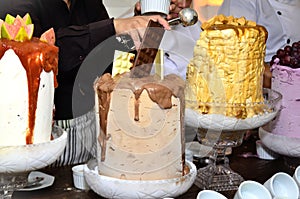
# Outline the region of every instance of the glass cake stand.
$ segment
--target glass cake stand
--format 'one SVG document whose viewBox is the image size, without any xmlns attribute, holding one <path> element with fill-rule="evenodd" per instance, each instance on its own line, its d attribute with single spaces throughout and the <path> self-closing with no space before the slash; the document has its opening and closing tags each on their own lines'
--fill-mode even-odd
<svg viewBox="0 0 300 199">
<path fill-rule="evenodd" d="M 199 106 L 192 102 L 186 101 L 185 121 L 186 125 L 196 128 L 198 141 L 203 145 L 209 146 L 213 150 L 209 154 L 210 164 L 205 167 L 199 169 L 195 183 L 200 189 L 208 189 L 218 191 L 232 191 L 237 190 L 241 182 L 244 181 L 243 177 L 229 167 L 229 160 L 226 156 L 225 152 L 228 147 L 236 147 L 242 144 L 245 133 L 249 130 L 257 128 L 265 124 L 274 119 L 281 107 L 282 95 L 274 90 L 268 89 L 263 89 L 264 99 L 264 103 L 248 104 L 245 106 L 250 110 L 256 107 L 260 107 L 260 113 L 255 115 L 252 117 L 244 119 L 240 119 L 235 117 L 229 117 L 222 114 L 202 114 L 197 111 Z M 216 108 L 220 110 L 228 108 L 228 104 L 206 103 L 205 106 Z M 230 105 L 232 109 L 241 108 L 241 104 Z"/>
<path fill-rule="evenodd" d="M 12 193 L 13 195 L 14 190 L 20 189 L 24 187 L 28 184 L 27 181 L 29 173 L 29 171 L 27 172 L 8 173 L 0 173 L 0 199 L 8 199 L 12 198 Z"/>
<path fill-rule="evenodd" d="M 13 146 L 0 146 L 0 199 L 11 199 L 14 191 L 22 188 L 29 185 L 36 183 L 41 180 L 41 178 L 37 178 L 32 181 L 28 182 L 28 174 L 32 171 L 43 168 L 49 165 L 55 161 L 62 153 L 66 145 L 67 141 L 67 133 L 57 126 L 53 126 L 52 133 L 54 139 L 48 142 L 40 143 L 36 144 Z"/>
</svg>

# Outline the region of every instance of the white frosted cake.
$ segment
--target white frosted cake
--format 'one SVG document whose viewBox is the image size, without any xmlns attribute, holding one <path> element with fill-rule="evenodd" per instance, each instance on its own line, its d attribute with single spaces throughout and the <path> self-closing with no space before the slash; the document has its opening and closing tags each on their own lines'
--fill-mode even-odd
<svg viewBox="0 0 300 199">
<path fill-rule="evenodd" d="M 99 136 L 98 141 L 99 145 L 98 166 L 100 174 L 121 179 L 134 180 L 155 180 L 168 179 L 183 176 L 186 171 L 184 153 L 185 149 L 184 130 L 184 111 L 184 90 L 185 82 L 178 76 L 173 74 L 166 76 L 162 79 L 156 75 L 139 78 L 130 78 L 130 73 L 125 73 L 114 78 L 109 74 L 105 74 L 95 81 L 96 103 L 96 108 L 97 116 L 99 120 L 98 129 Z"/>
<path fill-rule="evenodd" d="M 45 142 L 50 141 L 51 136 L 54 96 L 54 88 L 57 86 L 56 77 L 58 62 L 58 48 L 51 44 L 42 41 L 38 38 L 28 38 L 23 41 L 14 41 L 13 39 L 1 38 L 0 41 L 0 88 L 1 92 L 0 105 L 0 146 L 6 146 L 21 145 Z"/>
</svg>

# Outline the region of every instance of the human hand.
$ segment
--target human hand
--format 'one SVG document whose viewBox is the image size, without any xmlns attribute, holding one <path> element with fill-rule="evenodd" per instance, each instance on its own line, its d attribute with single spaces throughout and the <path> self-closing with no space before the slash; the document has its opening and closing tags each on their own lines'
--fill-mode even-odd
<svg viewBox="0 0 300 199">
<path fill-rule="evenodd" d="M 171 0 L 171 2 L 169 10 L 169 15 L 167 15 L 167 18 L 168 20 L 171 19 L 178 17 L 178 13 L 184 8 L 190 7 L 192 2 L 192 0 Z M 139 1 L 135 4 L 135 15 L 140 15 L 141 13 L 141 5 Z"/>
<path fill-rule="evenodd" d="M 158 15 L 153 15 L 149 16 L 138 16 L 127 18 L 122 18 L 114 19 L 114 24 L 115 30 L 117 35 L 122 34 L 126 34 L 130 35 L 135 45 L 136 49 L 140 48 L 141 41 L 145 32 L 147 26 L 150 20 L 152 20 L 159 23 L 167 30 L 171 30 L 171 28 L 167 21 L 162 16 Z"/>
</svg>

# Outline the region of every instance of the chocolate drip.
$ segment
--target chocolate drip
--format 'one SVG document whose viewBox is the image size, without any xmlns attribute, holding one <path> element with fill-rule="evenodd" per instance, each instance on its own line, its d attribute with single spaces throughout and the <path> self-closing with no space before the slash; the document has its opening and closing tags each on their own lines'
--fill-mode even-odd
<svg viewBox="0 0 300 199">
<path fill-rule="evenodd" d="M 172 107 L 172 103 L 171 98 L 173 95 L 172 91 L 166 87 L 162 85 L 153 83 L 149 83 L 142 86 L 142 87 L 134 91 L 136 103 L 135 104 L 135 121 L 139 121 L 139 100 L 141 93 L 142 95 L 143 90 L 146 90 L 150 99 L 154 102 L 158 104 L 160 108 L 164 109 L 168 109 Z"/>
<path fill-rule="evenodd" d="M 28 104 L 28 126 L 26 134 L 26 144 L 33 144 L 33 134 L 35 123 L 35 116 L 37 105 L 38 92 L 40 81 L 40 75 L 43 70 L 47 72 L 53 71 L 54 75 L 54 86 L 57 87 L 58 85 L 56 77 L 58 70 L 58 48 L 45 42 L 41 42 L 38 38 L 34 38 L 28 41 L 22 42 L 18 42 L 10 40 L 4 39 L 0 39 L 0 58 L 2 58 L 4 54 L 8 49 L 12 49 L 16 54 L 19 58 L 26 71 L 27 75 L 28 83 L 28 97 L 29 95 Z"/>
<path fill-rule="evenodd" d="M 107 122 L 107 117 L 109 109 L 110 100 L 111 96 L 110 95 L 113 90 L 115 83 L 110 74 L 107 73 L 105 74 L 99 78 L 95 87 L 95 90 L 97 94 L 98 100 L 99 114 L 100 122 L 99 120 L 100 130 L 101 128 L 98 138 L 101 148 L 101 161 L 104 161 L 105 157 L 106 148 L 107 130 L 106 132 Z"/>
</svg>

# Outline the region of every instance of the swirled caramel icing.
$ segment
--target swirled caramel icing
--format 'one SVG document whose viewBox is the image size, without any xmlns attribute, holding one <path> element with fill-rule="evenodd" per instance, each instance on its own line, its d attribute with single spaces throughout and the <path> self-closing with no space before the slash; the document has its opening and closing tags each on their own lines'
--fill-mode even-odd
<svg viewBox="0 0 300 199">
<path fill-rule="evenodd" d="M 259 113 L 261 110 L 260 102 L 263 102 L 262 87 L 262 81 L 264 69 L 264 60 L 267 36 L 268 36 L 266 29 L 252 21 L 247 20 L 243 17 L 239 18 L 235 18 L 230 16 L 219 15 L 202 24 L 202 31 L 194 49 L 194 55 L 188 66 L 187 73 L 187 82 L 186 97 L 187 101 L 197 105 L 196 109 L 202 114 L 213 113 L 217 113 L 240 118 L 247 118 Z"/>
</svg>

